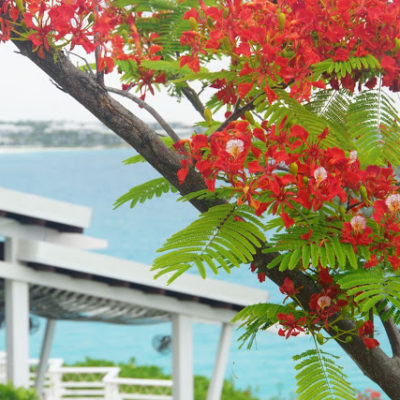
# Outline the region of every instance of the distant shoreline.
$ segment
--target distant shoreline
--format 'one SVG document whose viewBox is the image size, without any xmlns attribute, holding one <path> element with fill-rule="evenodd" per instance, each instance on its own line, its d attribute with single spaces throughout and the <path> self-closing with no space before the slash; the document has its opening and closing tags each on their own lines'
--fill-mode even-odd
<svg viewBox="0 0 400 400">
<path fill-rule="evenodd" d="M 0 146 L 0 154 L 23 153 L 39 152 L 60 151 L 73 151 L 96 150 L 106 150 L 119 149 L 130 148 L 127 146 L 107 146 L 100 145 L 96 146 L 89 147 L 91 146 L 61 147 L 55 147 L 33 146 Z"/>
</svg>

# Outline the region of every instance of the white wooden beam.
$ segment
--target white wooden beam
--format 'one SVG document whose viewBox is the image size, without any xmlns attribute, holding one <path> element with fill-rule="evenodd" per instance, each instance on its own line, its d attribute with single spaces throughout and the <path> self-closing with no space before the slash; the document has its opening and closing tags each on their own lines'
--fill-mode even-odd
<svg viewBox="0 0 400 400">
<path fill-rule="evenodd" d="M 230 322 L 237 312 L 228 309 L 212 307 L 206 304 L 190 301 L 181 300 L 171 297 L 159 294 L 155 294 L 145 293 L 137 289 L 120 287 L 116 288 L 105 283 L 74 278 L 61 273 L 41 271 L 36 271 L 32 268 L 21 265 L 13 265 L 9 263 L 0 261 L 0 277 L 7 279 L 13 279 L 27 282 L 33 284 L 56 288 L 112 300 L 125 302 L 131 304 L 172 313 L 184 313 L 193 317 L 197 322 L 197 318 L 203 321 L 216 322 Z"/>
<path fill-rule="evenodd" d="M 7 380 L 12 382 L 14 386 L 18 386 L 29 387 L 29 290 L 29 286 L 27 282 L 9 279 L 5 279 L 5 311 L 6 333 L 7 363 Z M 5 242 L 5 260 L 11 263 L 15 262 L 16 248 L 16 243 L 13 239 L 7 238 Z"/>
<path fill-rule="evenodd" d="M 221 333 L 215 362 L 212 376 L 210 382 L 207 396 L 207 400 L 220 400 L 222 392 L 223 386 L 229 354 L 233 330 L 233 325 L 224 323 L 221 328 Z"/>
<path fill-rule="evenodd" d="M 168 290 L 236 305 L 244 306 L 267 301 L 269 296 L 267 291 L 213 279 L 204 280 L 200 276 L 188 273 L 183 275 L 168 286 L 168 276 L 164 275 L 155 280 L 154 278 L 155 272 L 151 270 L 151 266 L 127 260 L 96 253 L 75 249 L 42 241 L 20 239 L 18 247 L 18 259 L 23 262 L 32 262 L 106 277 Z"/>
<path fill-rule="evenodd" d="M 173 371 L 173 400 L 194 400 L 194 395 L 193 361 L 193 344 L 192 321 L 190 317 L 180 314 L 175 314 L 172 319 L 172 349 Z"/>
<path fill-rule="evenodd" d="M 108 241 L 104 239 L 100 239 L 77 233 L 60 232 L 55 229 L 43 226 L 35 225 L 24 225 L 15 220 L 10 218 L 0 217 L 0 234 L 4 236 L 25 239 L 29 239 L 42 240 L 46 242 L 71 247 L 82 250 L 105 249 L 108 245 Z"/>
<path fill-rule="evenodd" d="M 35 387 L 37 392 L 42 399 L 43 397 L 43 390 L 45 378 L 48 366 L 48 362 L 50 354 L 54 336 L 56 321 L 52 319 L 47 319 L 46 327 L 42 345 L 40 358 L 36 376 Z"/>
<path fill-rule="evenodd" d="M 85 228 L 89 227 L 90 223 L 92 210 L 90 208 L 39 196 L 25 193 L 3 188 L 0 188 L 0 210 L 22 215 L 77 227 Z"/>
</svg>

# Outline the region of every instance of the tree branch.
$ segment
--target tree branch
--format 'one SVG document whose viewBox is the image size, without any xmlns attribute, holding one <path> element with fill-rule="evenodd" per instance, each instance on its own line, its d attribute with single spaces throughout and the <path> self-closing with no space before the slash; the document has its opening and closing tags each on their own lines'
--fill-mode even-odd
<svg viewBox="0 0 400 400">
<path fill-rule="evenodd" d="M 254 108 L 254 101 L 262 95 L 264 93 L 261 93 L 243 106 L 244 107 L 239 108 L 235 108 L 234 112 L 215 130 L 217 131 L 221 131 L 225 129 L 231 122 L 235 121 L 241 117 L 245 112 L 250 110 Z"/>
<path fill-rule="evenodd" d="M 97 46 L 95 50 L 96 69 L 96 79 L 98 83 L 102 86 L 104 86 L 104 70 L 100 70 L 99 67 L 99 61 L 101 54 L 101 47 L 99 46 Z"/>
<path fill-rule="evenodd" d="M 391 317 L 389 320 L 381 320 L 389 340 L 393 354 L 393 357 L 397 357 L 400 358 L 400 334 L 399 329 L 395 324 Z"/>
<path fill-rule="evenodd" d="M 204 114 L 205 108 L 200 99 L 197 93 L 191 87 L 187 86 L 181 89 L 186 98 L 188 99 L 195 109 L 201 116 L 203 120 L 204 118 Z"/>
<path fill-rule="evenodd" d="M 400 357 L 400 333 L 399 329 L 394 322 L 393 318 L 385 319 L 382 316 L 382 312 L 377 312 L 381 320 L 389 340 L 393 354 L 393 357 Z M 381 310 L 382 302 L 378 302 L 376 308 Z M 383 310 L 387 312 L 388 308 L 386 305 Z"/>
<path fill-rule="evenodd" d="M 86 70 L 93 79 L 95 79 L 95 74 L 93 72 L 91 67 L 86 58 L 83 57 L 73 52 L 69 51 L 67 53 L 68 56 L 70 54 L 83 60 L 86 66 Z"/>
<path fill-rule="evenodd" d="M 177 142 L 181 139 L 172 128 L 161 116 L 156 110 L 147 103 L 137 97 L 126 91 L 110 87 L 106 87 L 106 91 L 117 94 L 122 96 L 128 98 L 150 113 L 153 117 L 170 137 L 175 141 L 173 142 Z"/>
</svg>

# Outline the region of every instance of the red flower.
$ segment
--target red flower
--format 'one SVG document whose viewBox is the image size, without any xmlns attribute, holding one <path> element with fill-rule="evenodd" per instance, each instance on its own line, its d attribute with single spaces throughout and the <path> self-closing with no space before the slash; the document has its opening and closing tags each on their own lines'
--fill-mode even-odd
<svg viewBox="0 0 400 400">
<path fill-rule="evenodd" d="M 373 334 L 374 330 L 374 326 L 372 321 L 370 319 L 362 324 L 358 330 L 358 333 L 360 337 L 365 337 L 370 335 Z"/>
<path fill-rule="evenodd" d="M 308 232 L 305 234 L 301 235 L 301 238 L 308 241 L 310 238 L 313 232 L 314 231 L 310 228 Z"/>
<path fill-rule="evenodd" d="M 266 274 L 261 272 L 259 273 L 258 274 L 258 279 L 260 283 L 264 282 L 266 278 Z"/>
<path fill-rule="evenodd" d="M 279 288 L 281 293 L 287 295 L 283 301 L 284 303 L 288 297 L 298 294 L 300 289 L 300 288 L 295 289 L 294 282 L 288 277 L 287 276 L 284 280 L 283 284 Z"/>
<path fill-rule="evenodd" d="M 306 323 L 306 316 L 302 317 L 296 320 L 292 313 L 288 314 L 280 313 L 276 315 L 279 320 L 279 322 L 284 328 L 280 328 L 278 332 L 279 336 L 285 336 L 287 340 L 291 336 L 296 336 L 300 333 L 305 331 L 303 327 Z"/>
<path fill-rule="evenodd" d="M 372 233 L 372 229 L 367 226 L 363 227 L 355 222 L 355 218 L 360 217 L 358 216 L 352 218 L 351 222 L 345 222 L 343 226 L 342 233 L 341 242 L 348 243 L 352 244 L 355 252 L 357 251 L 357 246 L 361 245 L 368 246 L 372 241 L 372 237 L 370 236 Z"/>
<path fill-rule="evenodd" d="M 390 255 L 392 256 L 388 256 L 388 259 L 392 266 L 394 271 L 397 271 L 400 265 L 400 261 L 398 256 L 394 255 Z"/>
<path fill-rule="evenodd" d="M 368 338 L 363 338 L 363 341 L 365 345 L 368 349 L 372 349 L 380 345 L 380 344 L 376 339 L 367 337 Z"/>
<path fill-rule="evenodd" d="M 319 282 L 320 282 L 322 286 L 326 287 L 332 285 L 333 281 L 333 280 L 329 273 L 329 269 L 327 268 L 322 268 L 321 266 L 319 273 Z"/>
<path fill-rule="evenodd" d="M 359 336 L 362 338 L 365 345 L 368 349 L 372 349 L 377 346 L 379 346 L 379 342 L 377 340 L 369 336 L 372 336 L 374 331 L 374 326 L 372 321 L 368 320 L 361 325 L 358 331 Z"/>
<path fill-rule="evenodd" d="M 376 256 L 374 253 L 369 260 L 364 264 L 364 268 L 369 269 L 367 268 L 371 268 L 377 265 L 378 261 Z"/>
</svg>

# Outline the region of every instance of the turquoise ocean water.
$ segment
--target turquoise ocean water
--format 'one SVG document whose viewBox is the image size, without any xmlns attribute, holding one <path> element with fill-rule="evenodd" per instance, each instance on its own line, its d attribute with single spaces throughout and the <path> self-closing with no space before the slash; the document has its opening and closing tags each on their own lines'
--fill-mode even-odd
<svg viewBox="0 0 400 400">
<path fill-rule="evenodd" d="M 92 207 L 93 211 L 92 226 L 85 232 L 89 235 L 107 239 L 110 247 L 102 252 L 114 256 L 151 264 L 157 249 L 168 236 L 185 226 L 198 215 L 190 205 L 176 202 L 177 196 L 170 194 L 138 206 L 132 210 L 126 206 L 113 211 L 113 201 L 132 186 L 158 176 L 146 163 L 126 167 L 120 162 L 134 153 L 127 149 L 112 150 L 95 150 L 55 151 L 0 154 L 0 186 Z M 99 323 L 61 321 L 57 323 L 54 345 L 50 356 L 63 358 L 67 363 L 82 360 L 86 357 L 106 359 L 114 361 L 125 361 L 134 356 L 138 364 L 157 364 L 167 371 L 171 370 L 171 357 L 158 354 L 151 346 L 151 339 L 155 334 L 170 334 L 170 325 L 166 323 L 152 326 L 125 326 Z M 258 335 L 255 345 L 251 350 L 239 349 L 237 341 L 233 340 L 226 376 L 233 380 L 236 386 L 243 388 L 252 387 L 254 393 L 264 400 L 279 393 L 287 396 L 295 391 L 295 383 L 292 356 L 312 347 L 312 341 L 309 337 L 294 338 L 287 340 L 271 333 L 263 333 Z M 194 330 L 195 341 L 194 345 L 195 373 L 209 376 L 212 370 L 219 333 L 219 327 L 212 325 L 196 324 Z M 358 389 L 377 388 L 359 370 L 337 345 L 332 343 L 325 349 L 340 355 L 339 361 L 352 384 Z M 258 283 L 256 276 L 250 273 L 246 266 L 229 274 L 221 274 L 215 278 L 269 290 L 272 301 L 281 301 L 282 297 L 272 285 Z M 31 335 L 30 349 L 32 357 L 38 357 L 44 329 L 44 321 L 40 321 L 40 329 Z M 0 352 L 5 349 L 4 329 L 0 329 Z M 235 332 L 235 340 L 241 333 Z"/>
</svg>

